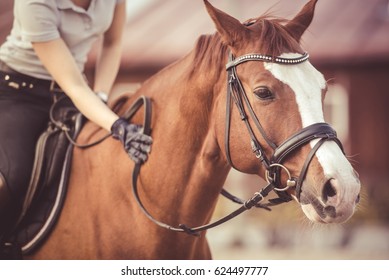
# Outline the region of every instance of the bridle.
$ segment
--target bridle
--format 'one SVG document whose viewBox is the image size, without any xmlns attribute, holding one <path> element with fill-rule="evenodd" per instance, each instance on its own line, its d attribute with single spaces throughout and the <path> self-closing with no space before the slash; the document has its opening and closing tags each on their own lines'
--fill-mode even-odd
<svg viewBox="0 0 389 280">
<path fill-rule="evenodd" d="M 244 122 L 250 136 L 252 149 L 256 157 L 260 160 L 266 171 L 265 177 L 268 183 L 274 186 L 273 189 L 279 197 L 273 204 L 277 204 L 292 200 L 291 195 L 286 191 L 290 188 L 295 187 L 295 196 L 299 202 L 302 189 L 302 184 L 305 178 L 309 165 L 313 158 L 316 152 L 324 142 L 331 140 L 335 141 L 343 151 L 342 145 L 338 138 L 334 129 L 327 123 L 316 123 L 306 127 L 291 136 L 278 146 L 270 140 L 262 126 L 251 105 L 247 95 L 238 76 L 236 68 L 240 64 L 251 61 L 268 62 L 287 65 L 294 65 L 302 63 L 308 60 L 309 56 L 307 53 L 295 58 L 287 58 L 258 54 L 250 54 L 241 56 L 235 59 L 231 52 L 229 55 L 229 61 L 226 66 L 228 83 L 227 88 L 225 143 L 225 147 L 227 159 L 230 165 L 236 169 L 232 161 L 229 146 L 231 114 L 232 109 L 231 100 L 233 100 L 239 112 L 241 120 Z M 298 148 L 315 139 L 319 140 L 310 151 L 303 165 L 302 169 L 298 178 L 293 178 L 283 162 L 288 156 Z M 273 155 L 269 158 L 266 155 L 264 147 L 259 142 L 249 121 L 251 117 L 257 129 L 265 141 L 273 151 Z M 286 186 L 281 186 L 281 171 L 284 171 L 288 177 Z M 245 104 L 247 109 L 249 114 L 246 113 Z"/>
<path fill-rule="evenodd" d="M 245 201 L 234 196 L 223 189 L 221 194 L 242 206 L 223 218 L 208 224 L 196 227 L 190 227 L 184 224 L 180 224 L 175 227 L 155 219 L 144 206 L 139 196 L 137 182 L 140 174 L 141 164 L 135 164 L 132 176 L 132 188 L 135 199 L 143 213 L 153 222 L 157 225 L 175 232 L 182 232 L 196 236 L 201 232 L 219 225 L 228 221 L 246 211 L 254 207 L 270 210 L 270 207 L 292 200 L 292 196 L 286 191 L 294 186 L 296 199 L 299 201 L 303 183 L 310 163 L 316 152 L 325 141 L 335 141 L 343 151 L 342 144 L 338 139 L 335 131 L 326 123 L 317 123 L 304 128 L 290 137 L 278 146 L 269 139 L 254 112 L 245 91 L 237 74 L 236 66 L 249 61 L 269 62 L 288 65 L 293 65 L 305 62 L 309 57 L 306 52 L 302 56 L 291 59 L 259 54 L 252 54 L 241 56 L 235 59 L 233 55 L 229 54 L 229 61 L 226 66 L 227 74 L 226 122 L 225 131 L 225 147 L 228 163 L 236 169 L 232 161 L 229 145 L 231 116 L 232 111 L 231 100 L 233 100 L 239 112 L 241 120 L 245 123 L 250 136 L 252 151 L 265 168 L 266 172 L 265 177 L 268 184 L 256 193 L 249 199 Z M 291 153 L 302 146 L 315 139 L 319 139 L 311 150 L 304 163 L 298 179 L 293 177 L 283 163 Z M 151 101 L 148 97 L 140 96 L 122 117 L 129 121 L 143 105 L 144 108 L 143 134 L 151 135 Z M 273 155 L 268 158 L 263 147 L 258 140 L 250 123 L 250 118 L 266 142 L 273 150 Z M 101 139 L 91 144 L 81 145 L 72 141 L 72 144 L 84 149 L 98 144 L 106 139 L 110 135 L 106 135 Z M 267 203 L 261 202 L 272 190 L 277 194 L 279 198 L 268 199 Z M 288 175 L 287 186 L 281 186 L 281 174 L 282 170 Z M 245 104 L 250 114 L 246 114 Z"/>
</svg>

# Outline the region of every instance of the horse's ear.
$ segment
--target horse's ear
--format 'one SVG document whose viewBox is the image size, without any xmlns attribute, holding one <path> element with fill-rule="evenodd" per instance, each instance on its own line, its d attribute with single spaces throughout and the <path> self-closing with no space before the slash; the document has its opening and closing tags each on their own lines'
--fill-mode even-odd
<svg viewBox="0 0 389 280">
<path fill-rule="evenodd" d="M 307 3 L 299 13 L 292 20 L 287 23 L 286 28 L 288 31 L 293 37 L 295 39 L 299 42 L 303 34 L 309 26 L 311 24 L 314 14 L 316 4 L 318 0 L 312 0 Z"/>
<path fill-rule="evenodd" d="M 221 36 L 224 43 L 232 47 L 238 42 L 242 41 L 242 38 L 247 30 L 243 24 L 242 24 L 236 19 L 222 11 L 214 7 L 206 0 L 203 0 L 207 10 L 215 25 L 217 30 Z"/>
</svg>

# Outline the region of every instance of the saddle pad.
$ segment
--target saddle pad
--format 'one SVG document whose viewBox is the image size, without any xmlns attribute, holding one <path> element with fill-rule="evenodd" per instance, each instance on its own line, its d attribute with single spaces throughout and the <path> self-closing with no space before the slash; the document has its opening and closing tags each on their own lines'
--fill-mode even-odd
<svg viewBox="0 0 389 280">
<path fill-rule="evenodd" d="M 66 194 L 73 153 L 73 145 L 67 141 L 67 147 L 57 147 L 54 143 L 52 149 L 67 149 L 63 160 L 59 162 L 64 165 L 58 170 L 58 174 L 54 174 L 56 180 L 50 180 L 50 182 L 55 182 L 41 190 L 35 195 L 31 205 L 26 214 L 18 225 L 11 239 L 12 244 L 19 247 L 23 255 L 27 255 L 31 253 L 40 246 L 50 233 L 54 226 L 59 216 L 62 209 Z M 77 136 L 82 127 L 83 117 L 79 112 L 75 117 L 75 123 L 73 133 L 73 139 Z M 52 153 L 53 150 L 48 149 L 45 156 L 52 157 L 52 155 L 47 155 L 47 153 Z M 50 169 L 52 166 L 46 166 L 45 169 Z M 65 137 L 64 134 L 59 137 Z M 59 159 L 57 157 L 57 165 Z M 59 139 L 57 142 L 61 142 Z"/>
</svg>

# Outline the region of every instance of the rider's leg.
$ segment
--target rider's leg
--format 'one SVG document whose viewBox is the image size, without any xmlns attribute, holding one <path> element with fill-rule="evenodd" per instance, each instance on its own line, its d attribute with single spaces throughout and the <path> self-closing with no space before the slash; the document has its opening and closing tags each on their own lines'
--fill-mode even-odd
<svg viewBox="0 0 389 280">
<path fill-rule="evenodd" d="M 0 235 L 6 233 L 10 233 L 18 219 L 30 179 L 34 158 L 36 141 L 47 126 L 50 106 L 52 97 L 44 98 L 29 93 L 20 92 L 3 85 L 0 82 L 0 110 L 1 114 L 0 123 L 0 173 L 2 174 L 0 180 Z"/>
<path fill-rule="evenodd" d="M 20 254 L 19 247 L 8 242 L 11 234 L 15 227 L 20 214 L 24 196 L 29 182 L 35 153 L 35 144 L 41 132 L 47 127 L 48 119 L 48 111 L 51 98 L 43 99 L 28 93 L 18 92 L 14 92 L 0 82 L 0 110 L 1 114 L 0 123 L 0 259 L 5 259 L 20 258 Z"/>
</svg>

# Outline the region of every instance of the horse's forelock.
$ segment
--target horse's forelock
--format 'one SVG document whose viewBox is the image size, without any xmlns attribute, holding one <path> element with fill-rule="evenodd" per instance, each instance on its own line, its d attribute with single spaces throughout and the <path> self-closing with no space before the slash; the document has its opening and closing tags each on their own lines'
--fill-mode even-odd
<svg viewBox="0 0 389 280">
<path fill-rule="evenodd" d="M 251 29 L 256 33 L 259 38 L 260 50 L 255 50 L 255 52 L 259 52 L 263 54 L 275 56 L 279 56 L 283 53 L 299 53 L 303 52 L 303 51 L 299 44 L 286 29 L 285 25 L 288 21 L 284 19 L 266 16 L 262 16 L 255 19 L 251 19 L 246 22 L 251 22 L 251 25 L 247 27 Z"/>
</svg>

